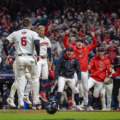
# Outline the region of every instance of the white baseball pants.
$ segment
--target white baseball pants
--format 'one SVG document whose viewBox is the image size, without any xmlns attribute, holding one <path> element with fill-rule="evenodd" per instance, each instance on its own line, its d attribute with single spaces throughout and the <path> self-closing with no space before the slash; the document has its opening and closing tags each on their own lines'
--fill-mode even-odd
<svg viewBox="0 0 120 120">
<path fill-rule="evenodd" d="M 79 97 L 83 97 L 83 89 L 82 84 L 78 84 L 77 86 L 78 86 L 79 93 Z M 75 81 L 79 80 L 78 79 L 76 71 L 74 74 Z"/>
<path fill-rule="evenodd" d="M 79 93 L 78 86 L 77 88 L 76 82 L 74 78 L 73 79 L 62 77 L 64 76 L 59 76 L 58 81 L 58 92 L 63 92 L 65 84 L 66 82 L 71 89 L 72 89 L 72 93 L 73 91 L 75 95 L 76 94 Z"/>
<path fill-rule="evenodd" d="M 14 75 L 15 79 L 14 77 L 15 80 L 12 85 L 11 88 L 9 97 L 12 98 L 14 98 L 15 93 L 17 88 L 17 84 L 16 75 L 17 77 L 16 68 L 16 61 L 14 61 L 13 66 Z M 28 69 L 25 74 L 25 75 L 26 84 L 28 79 L 28 82 L 25 93 L 23 94 L 26 95 L 28 96 L 31 89 L 32 89 L 32 84 L 31 83 L 32 79 L 31 81 L 31 76 L 29 72 L 28 73 Z"/>
<path fill-rule="evenodd" d="M 46 57 L 45 59 L 40 58 L 39 62 L 37 62 L 38 66 L 38 70 L 39 76 L 40 77 L 41 72 L 42 74 L 42 79 L 45 80 L 43 79 L 48 79 L 48 65 Z"/>
<path fill-rule="evenodd" d="M 88 89 L 92 88 L 94 86 L 93 96 L 96 98 L 98 98 L 103 86 L 103 82 L 99 82 L 94 79 L 90 77 L 88 80 Z"/>
<path fill-rule="evenodd" d="M 32 56 L 18 56 L 16 59 L 16 63 L 17 79 L 17 86 L 18 100 L 18 104 L 20 105 L 24 105 L 23 99 L 24 95 L 24 90 L 26 81 L 25 83 L 25 75 L 26 69 L 27 67 L 31 75 L 32 80 L 31 84 L 32 82 L 32 88 L 34 96 L 33 103 L 35 104 L 39 102 L 39 84 L 38 69 L 37 64 L 35 60 Z"/>
<path fill-rule="evenodd" d="M 88 102 L 88 89 L 89 91 L 88 86 L 88 71 L 84 72 L 81 72 L 81 79 L 83 91 L 83 96 L 84 104 L 86 104 L 87 106 Z"/>
<path fill-rule="evenodd" d="M 107 97 L 107 107 L 110 108 L 111 107 L 112 93 L 113 87 L 113 83 L 106 85 L 105 83 L 103 86 L 101 92 L 101 100 L 103 108 L 106 107 L 105 96 L 106 93 Z"/>
</svg>

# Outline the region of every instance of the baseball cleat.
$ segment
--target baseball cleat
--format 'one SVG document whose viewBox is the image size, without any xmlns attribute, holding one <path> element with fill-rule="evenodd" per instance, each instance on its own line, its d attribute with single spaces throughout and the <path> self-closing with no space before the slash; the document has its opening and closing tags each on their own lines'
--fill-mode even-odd
<svg viewBox="0 0 120 120">
<path fill-rule="evenodd" d="M 36 108 L 37 110 L 41 110 L 42 109 L 42 105 L 37 105 Z"/>
<path fill-rule="evenodd" d="M 57 111 L 60 111 L 60 106 L 58 104 L 58 108 Z"/>
<path fill-rule="evenodd" d="M 16 107 L 16 105 L 14 103 L 14 99 L 9 97 L 8 97 L 6 101 L 7 101 L 8 104 L 12 107 Z"/>
<path fill-rule="evenodd" d="M 108 108 L 105 107 L 103 107 L 102 111 L 104 111 Z"/>
<path fill-rule="evenodd" d="M 89 106 L 88 109 L 90 111 L 94 111 L 94 110 L 92 106 Z"/>
<path fill-rule="evenodd" d="M 44 102 L 48 102 L 47 98 L 45 97 L 45 93 L 44 92 L 40 92 L 39 97 L 40 95 L 40 97 Z"/>
<path fill-rule="evenodd" d="M 20 105 L 19 104 L 18 109 L 20 109 L 24 108 L 24 105 Z"/>
<path fill-rule="evenodd" d="M 74 106 L 74 110 L 77 111 L 83 111 L 85 109 L 81 108 L 78 104 L 77 106 Z"/>
<path fill-rule="evenodd" d="M 29 99 L 28 96 L 24 96 L 23 99 L 27 104 L 31 105 L 32 104 Z"/>
<path fill-rule="evenodd" d="M 84 102 L 82 100 L 82 103 L 80 105 L 81 108 L 84 108 Z"/>
<path fill-rule="evenodd" d="M 120 108 L 116 110 L 116 111 L 120 112 Z"/>
<path fill-rule="evenodd" d="M 39 101 L 35 102 L 32 103 L 37 106 L 38 105 L 40 105 L 42 103 Z"/>
</svg>

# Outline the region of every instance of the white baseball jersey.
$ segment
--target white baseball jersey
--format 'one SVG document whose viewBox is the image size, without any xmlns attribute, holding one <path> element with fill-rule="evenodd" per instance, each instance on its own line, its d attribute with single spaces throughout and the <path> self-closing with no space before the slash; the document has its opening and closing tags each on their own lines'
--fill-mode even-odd
<svg viewBox="0 0 120 120">
<path fill-rule="evenodd" d="M 43 55 L 47 56 L 47 48 L 51 48 L 51 44 L 50 40 L 46 37 L 43 38 L 39 37 L 40 41 L 40 55 L 43 56 Z"/>
<path fill-rule="evenodd" d="M 34 48 L 35 50 L 34 45 L 34 40 L 39 39 L 39 37 L 37 33 L 32 31 L 28 29 L 21 29 L 21 30 L 14 32 L 7 37 L 6 39 L 8 39 L 10 43 L 13 42 L 15 42 L 15 47 L 17 56 L 19 54 L 33 54 Z"/>
</svg>

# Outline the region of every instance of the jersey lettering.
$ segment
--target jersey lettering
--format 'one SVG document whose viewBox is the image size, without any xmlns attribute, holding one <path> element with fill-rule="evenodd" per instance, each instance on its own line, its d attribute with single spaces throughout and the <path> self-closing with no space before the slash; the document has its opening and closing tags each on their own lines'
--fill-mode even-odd
<svg viewBox="0 0 120 120">
<path fill-rule="evenodd" d="M 40 43 L 40 46 L 48 45 L 48 42 L 42 42 L 44 43 Z"/>
<path fill-rule="evenodd" d="M 22 37 L 21 40 L 21 44 L 22 46 L 26 46 L 27 44 L 26 37 Z"/>
</svg>

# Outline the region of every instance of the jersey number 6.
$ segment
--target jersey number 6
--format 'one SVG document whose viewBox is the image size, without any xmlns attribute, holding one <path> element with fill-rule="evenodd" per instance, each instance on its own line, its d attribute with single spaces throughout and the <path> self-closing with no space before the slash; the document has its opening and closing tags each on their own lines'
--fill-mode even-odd
<svg viewBox="0 0 120 120">
<path fill-rule="evenodd" d="M 26 37 L 22 37 L 21 40 L 21 42 L 22 46 L 26 46 L 27 44 Z"/>
</svg>

